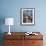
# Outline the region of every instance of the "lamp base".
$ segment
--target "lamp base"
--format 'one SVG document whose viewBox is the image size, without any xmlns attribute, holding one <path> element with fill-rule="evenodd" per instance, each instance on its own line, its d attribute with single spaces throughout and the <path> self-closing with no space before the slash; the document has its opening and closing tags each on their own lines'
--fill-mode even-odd
<svg viewBox="0 0 46 46">
<path fill-rule="evenodd" d="M 12 33 L 8 32 L 9 35 L 12 35 L 10 34 Z"/>
</svg>

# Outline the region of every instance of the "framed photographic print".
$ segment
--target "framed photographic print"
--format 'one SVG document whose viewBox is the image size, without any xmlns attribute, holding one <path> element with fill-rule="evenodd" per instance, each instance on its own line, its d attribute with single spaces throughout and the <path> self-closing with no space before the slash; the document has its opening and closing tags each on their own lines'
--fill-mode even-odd
<svg viewBox="0 0 46 46">
<path fill-rule="evenodd" d="M 34 25 L 35 21 L 34 18 L 35 20 L 35 8 L 21 8 L 20 11 L 20 16 L 21 14 L 20 18 L 21 16 L 20 20 L 22 25 Z"/>
</svg>

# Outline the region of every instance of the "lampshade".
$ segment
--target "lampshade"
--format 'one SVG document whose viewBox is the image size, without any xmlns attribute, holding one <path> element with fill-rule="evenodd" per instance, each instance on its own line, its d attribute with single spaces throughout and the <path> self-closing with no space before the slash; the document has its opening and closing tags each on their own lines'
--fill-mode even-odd
<svg viewBox="0 0 46 46">
<path fill-rule="evenodd" d="M 14 18 L 5 18 L 5 25 L 13 25 L 14 23 Z"/>
</svg>

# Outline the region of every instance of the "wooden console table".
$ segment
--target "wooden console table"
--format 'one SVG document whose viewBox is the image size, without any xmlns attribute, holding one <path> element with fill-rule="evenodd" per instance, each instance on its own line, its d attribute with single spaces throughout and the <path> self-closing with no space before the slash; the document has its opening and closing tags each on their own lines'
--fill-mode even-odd
<svg viewBox="0 0 46 46">
<path fill-rule="evenodd" d="M 34 32 L 32 33 L 37 33 L 39 35 L 25 35 L 26 32 L 11 32 L 11 35 L 8 35 L 6 31 L 4 34 L 4 46 L 43 46 L 43 35 L 39 32 Z"/>
</svg>

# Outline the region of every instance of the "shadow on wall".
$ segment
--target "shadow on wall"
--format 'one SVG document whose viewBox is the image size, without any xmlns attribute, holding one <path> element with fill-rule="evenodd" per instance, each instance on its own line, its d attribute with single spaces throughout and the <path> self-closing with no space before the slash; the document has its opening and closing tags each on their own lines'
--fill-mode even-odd
<svg viewBox="0 0 46 46">
<path fill-rule="evenodd" d="M 2 25 L 4 25 L 5 21 L 5 17 L 4 16 L 0 16 L 0 46 L 3 46 L 3 34 L 5 33 L 2 33 Z"/>
</svg>

